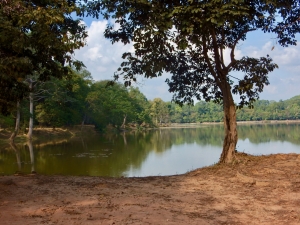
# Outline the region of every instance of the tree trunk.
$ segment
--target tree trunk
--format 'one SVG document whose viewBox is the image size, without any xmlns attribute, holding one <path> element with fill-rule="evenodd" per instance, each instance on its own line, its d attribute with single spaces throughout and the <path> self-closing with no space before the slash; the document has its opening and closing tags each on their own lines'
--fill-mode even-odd
<svg viewBox="0 0 300 225">
<path fill-rule="evenodd" d="M 86 114 L 85 113 L 81 124 L 81 132 L 85 123 L 86 118 Z"/>
<path fill-rule="evenodd" d="M 125 129 L 125 127 L 127 115 L 126 113 L 124 116 L 123 122 L 121 126 L 122 129 Z"/>
<path fill-rule="evenodd" d="M 33 127 L 33 103 L 34 105 L 33 100 L 33 94 L 32 85 L 33 87 L 32 81 L 29 85 L 30 91 L 29 97 L 30 103 L 30 111 L 29 126 L 27 135 L 28 139 L 32 140 L 30 139 L 32 139 Z"/>
<path fill-rule="evenodd" d="M 224 118 L 224 122 L 225 136 L 223 144 L 223 150 L 220 159 L 219 163 L 229 163 L 233 161 L 235 154 L 236 146 L 238 139 L 237 127 L 236 118 L 236 109 L 231 92 L 229 85 L 225 84 L 224 86 L 223 95 Z"/>
<path fill-rule="evenodd" d="M 14 142 L 14 140 L 17 135 L 19 131 L 20 123 L 20 103 L 21 102 L 17 101 L 17 107 L 16 120 L 15 129 L 13 133 L 11 135 L 9 139 L 12 142 Z"/>
</svg>

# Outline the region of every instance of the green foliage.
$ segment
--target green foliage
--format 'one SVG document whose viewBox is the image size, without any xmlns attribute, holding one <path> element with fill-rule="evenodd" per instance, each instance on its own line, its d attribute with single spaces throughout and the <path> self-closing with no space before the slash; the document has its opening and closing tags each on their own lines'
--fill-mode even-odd
<svg viewBox="0 0 300 225">
<path fill-rule="evenodd" d="M 260 100 L 255 103 L 253 109 L 246 109 L 238 110 L 237 113 L 237 120 L 248 121 L 273 120 L 296 120 L 300 119 L 300 105 L 299 96 L 297 96 L 285 101 L 281 101 L 277 102 L 273 101 Z"/>
<path fill-rule="evenodd" d="M 195 106 L 190 106 L 192 105 L 184 104 L 182 108 L 178 105 L 173 103 L 171 104 L 170 117 L 170 121 L 173 123 L 183 123 L 216 122 L 222 122 L 223 120 L 223 107 L 218 104 L 211 102 L 200 101 L 195 104 Z"/>
<path fill-rule="evenodd" d="M 0 89 L 0 104 L 2 111 L 9 111 L 9 105 L 14 104 L 18 100 L 27 95 L 26 91 L 22 83 L 28 75 L 34 74 L 39 74 L 39 80 L 43 81 L 49 80 L 51 76 L 61 78 L 68 75 L 69 71 L 68 65 L 73 65 L 78 68 L 82 66 L 82 63 L 75 60 L 71 57 L 75 50 L 85 45 L 84 40 L 87 36 L 84 26 L 80 25 L 80 21 L 72 18 L 72 13 L 79 12 L 79 8 L 75 4 L 75 0 L 49 0 L 39 1 L 31 0 L 27 1 L 23 0 L 6 0 L 0 2 L 0 69 L 1 73 L 0 78 L 0 83 L 1 87 L 6 85 L 9 89 L 7 93 L 4 87 Z M 13 92 L 10 98 L 5 98 L 4 95 Z"/>
<path fill-rule="evenodd" d="M 237 110 L 237 121 L 251 121 L 274 120 L 300 120 L 300 96 L 296 96 L 292 98 L 284 101 L 279 101 L 257 100 L 253 105 L 255 106 L 252 108 L 243 108 Z M 177 123 L 218 122 L 223 122 L 223 111 L 222 107 L 218 104 L 211 102 L 200 101 L 195 104 L 195 106 L 191 106 L 184 104 L 182 108 L 178 105 L 170 102 L 170 121 L 173 123 Z"/>
<path fill-rule="evenodd" d="M 149 122 L 149 114 L 147 114 L 148 102 L 144 95 L 137 89 L 131 88 L 128 92 L 128 89 L 123 85 L 119 83 L 115 83 L 114 85 L 107 85 L 108 81 L 101 81 L 93 84 L 89 93 L 86 99 L 89 106 L 90 114 L 93 123 L 95 123 L 98 128 L 103 129 L 109 124 L 113 125 L 115 127 L 120 127 L 125 122 L 131 122 L 140 124 L 143 122 Z"/>
<path fill-rule="evenodd" d="M 87 95 L 90 90 L 91 81 L 91 77 L 89 72 L 85 70 L 77 71 L 73 71 L 69 74 L 68 79 L 62 78 L 64 79 L 51 78 L 51 80 L 47 82 L 40 84 L 40 92 L 44 95 L 38 103 L 35 110 L 36 118 L 39 124 L 44 125 L 51 126 L 55 126 L 74 125 L 80 123 L 87 111 L 85 102 Z"/>
<path fill-rule="evenodd" d="M 144 122 L 148 124 L 152 124 L 152 122 L 149 111 L 150 109 L 150 103 L 147 99 L 143 93 L 142 94 L 138 88 L 130 87 L 129 89 L 129 93 L 128 93 L 134 108 L 133 117 L 133 121 L 131 121 L 140 125 Z"/>
<path fill-rule="evenodd" d="M 28 94 L 28 85 L 25 84 L 17 81 L 18 80 L 13 77 L 9 77 L 2 73 L 0 73 L 0 114 L 7 115 L 16 107 L 17 101 L 19 99 L 23 98 L 24 94 Z"/>
<path fill-rule="evenodd" d="M 156 125 L 161 124 L 163 123 L 161 122 L 168 122 L 169 113 L 169 109 L 167 105 L 163 100 L 159 98 L 152 99 L 154 100 L 150 102 L 149 114 L 153 119 Z"/>
<path fill-rule="evenodd" d="M 9 116 L 5 116 L 0 114 L 0 130 L 3 128 L 9 127 L 13 127 L 14 126 L 14 122 L 13 118 Z"/>
<path fill-rule="evenodd" d="M 107 81 L 93 82 L 90 73 L 86 70 L 76 71 L 70 68 L 68 76 L 60 79 L 51 76 L 50 80 L 44 82 L 40 81 L 35 81 L 33 90 L 34 102 L 34 112 L 33 117 L 35 125 L 44 126 L 57 127 L 81 124 L 94 124 L 99 129 L 104 130 L 109 124 L 118 127 L 130 123 L 134 123 L 137 127 L 143 123 L 152 124 L 149 110 L 150 104 L 145 96 L 136 88 L 131 87 L 127 88 L 122 84 L 116 83 L 112 86 L 107 86 Z M 24 131 L 31 115 L 28 110 L 29 102 L 27 99 L 23 99 L 21 106 L 21 123 Z M 7 118 L 11 120 L 11 116 L 0 118 L 0 125 L 5 126 Z"/>
</svg>

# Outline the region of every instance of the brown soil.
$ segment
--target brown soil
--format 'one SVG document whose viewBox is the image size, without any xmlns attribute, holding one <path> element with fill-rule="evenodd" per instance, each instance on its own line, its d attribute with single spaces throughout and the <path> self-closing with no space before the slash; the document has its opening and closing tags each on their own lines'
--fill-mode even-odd
<svg viewBox="0 0 300 225">
<path fill-rule="evenodd" d="M 60 224 L 179 224 L 300 224 L 300 155 L 295 154 L 262 156 L 251 156 L 244 154 L 238 154 L 236 163 L 229 165 L 216 165 L 196 170 L 183 175 L 137 178 L 74 177 L 33 175 L 21 176 L 0 176 L 0 225 Z"/>
<path fill-rule="evenodd" d="M 34 128 L 33 135 L 33 140 L 38 140 L 41 142 L 47 142 L 49 139 L 54 138 L 64 138 L 62 139 L 68 138 L 81 137 L 85 136 L 89 136 L 97 134 L 97 131 L 96 131 L 94 126 L 90 125 L 84 125 L 83 127 L 79 126 L 75 126 L 71 128 L 64 128 L 66 129 L 60 128 Z M 10 141 L 8 140 L 12 133 L 12 130 L 4 129 L 0 129 L 0 143 L 7 143 Z M 19 134 L 16 138 L 14 142 L 17 143 L 26 143 L 27 141 L 26 132 L 19 132 Z"/>
</svg>

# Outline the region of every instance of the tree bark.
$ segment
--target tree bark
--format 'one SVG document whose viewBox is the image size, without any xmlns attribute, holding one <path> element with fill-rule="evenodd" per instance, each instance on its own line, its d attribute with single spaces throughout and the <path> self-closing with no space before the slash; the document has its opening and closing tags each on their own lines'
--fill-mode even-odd
<svg viewBox="0 0 300 225">
<path fill-rule="evenodd" d="M 81 132 L 85 123 L 86 118 L 86 114 L 85 113 L 81 124 Z"/>
<path fill-rule="evenodd" d="M 234 160 L 235 156 L 236 145 L 238 140 L 237 126 L 236 119 L 236 109 L 231 92 L 230 87 L 227 83 L 224 86 L 223 92 L 223 96 L 224 118 L 224 122 L 225 136 L 223 144 L 223 150 L 220 158 L 219 163 L 230 163 Z"/>
<path fill-rule="evenodd" d="M 14 142 L 15 137 L 18 135 L 20 124 L 20 103 L 21 102 L 17 101 L 17 107 L 16 120 L 15 129 L 13 133 L 11 135 L 9 139 L 12 142 Z"/>
<path fill-rule="evenodd" d="M 34 105 L 33 100 L 33 92 L 32 88 L 33 88 L 32 80 L 29 85 L 30 91 L 29 97 L 30 103 L 30 111 L 29 126 L 27 136 L 27 138 L 31 140 L 32 139 L 33 127 L 33 103 Z"/>
<path fill-rule="evenodd" d="M 121 126 L 122 129 L 125 129 L 126 120 L 127 116 L 127 114 L 125 114 L 123 120 L 123 122 Z"/>
</svg>

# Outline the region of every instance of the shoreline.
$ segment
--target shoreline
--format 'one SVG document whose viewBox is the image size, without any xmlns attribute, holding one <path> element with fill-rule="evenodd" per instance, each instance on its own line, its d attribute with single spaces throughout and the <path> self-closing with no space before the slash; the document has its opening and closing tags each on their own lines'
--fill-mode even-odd
<svg viewBox="0 0 300 225">
<path fill-rule="evenodd" d="M 48 138 L 62 137 L 65 138 L 74 138 L 79 137 L 83 134 L 84 135 L 89 135 L 97 133 L 93 125 L 86 125 L 81 129 L 79 125 L 73 127 L 67 128 L 55 128 L 43 127 L 45 128 L 38 127 L 34 128 L 33 141 Z M 220 125 L 222 126 L 224 122 L 204 122 L 202 123 L 176 123 L 164 124 L 161 126 L 145 129 L 148 130 L 179 128 L 194 128 L 204 126 Z M 296 124 L 300 123 L 300 120 L 263 120 L 259 121 L 237 121 L 237 125 L 259 125 L 280 124 Z M 0 131 L 0 143 L 10 143 L 9 138 L 12 131 L 7 130 L 2 128 Z M 15 140 L 15 143 L 25 142 L 28 141 L 25 134 L 18 134 Z M 126 132 L 138 131 L 136 128 L 131 130 L 126 130 Z"/>
<path fill-rule="evenodd" d="M 261 124 L 266 124 L 264 125 L 273 124 L 287 124 L 300 123 L 300 120 L 262 120 L 260 121 L 237 121 L 237 125 L 242 125 Z M 198 127 L 204 125 L 223 125 L 223 122 L 204 122 L 200 123 L 171 123 L 167 126 L 162 126 L 158 127 L 159 129 L 168 128 L 181 128 Z"/>
<path fill-rule="evenodd" d="M 74 224 L 88 225 L 109 224 L 164 224 L 168 225 L 187 224 L 262 224 L 266 225 L 281 224 L 300 224 L 300 178 L 298 170 L 300 165 L 300 154 L 277 154 L 256 156 L 238 152 L 234 162 L 230 164 L 217 164 L 193 170 L 184 174 L 165 176 L 131 177 L 70 176 L 59 175 L 21 174 L 0 176 L 0 222 L 4 225 L 58 224 L 56 225 Z M 256 121 L 255 124 L 270 124 Z"/>
<path fill-rule="evenodd" d="M 260 224 L 268 225 L 279 224 L 300 224 L 300 182 L 299 173 L 294 172 L 298 170 L 300 163 L 300 154 L 279 154 L 264 156 L 255 156 L 239 153 L 235 163 L 224 165 L 215 165 L 194 170 L 182 175 L 121 178 L 103 177 L 71 176 L 62 176 L 58 175 L 50 176 L 38 175 L 0 176 L 0 218 L 1 224 L 6 225 L 56 224 L 60 225 L 71 224 L 91 225 L 106 224 L 164 224 L 168 225 L 185 224 Z"/>
</svg>

